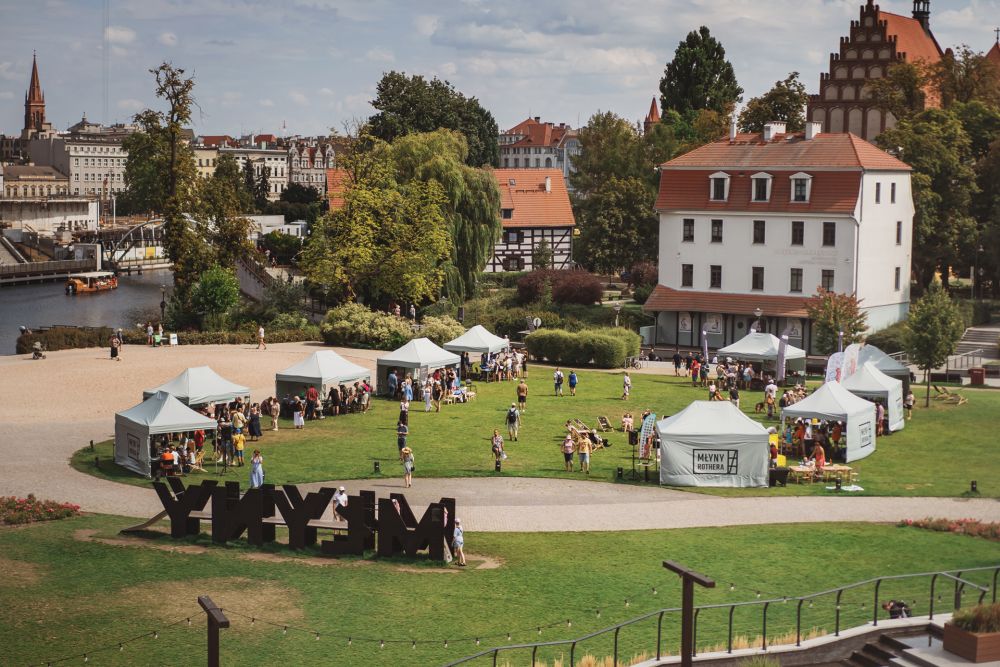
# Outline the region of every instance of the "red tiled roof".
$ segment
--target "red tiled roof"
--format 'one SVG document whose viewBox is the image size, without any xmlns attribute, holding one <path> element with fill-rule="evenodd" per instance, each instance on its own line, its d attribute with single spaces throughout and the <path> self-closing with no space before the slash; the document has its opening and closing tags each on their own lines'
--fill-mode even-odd
<svg viewBox="0 0 1000 667">
<path fill-rule="evenodd" d="M 503 228 L 548 227 L 573 227 L 575 223 L 563 173 L 558 169 L 495 169 L 494 173 L 501 193 L 501 209 L 513 209 L 512 218 L 502 220 Z M 546 192 L 545 185 L 546 176 L 550 178 L 551 192 Z"/>
<path fill-rule="evenodd" d="M 651 103 L 650 109 L 645 119 L 648 123 L 655 123 L 660 121 L 660 116 L 659 107 L 657 103 L 656 97 L 654 96 Z"/>
<path fill-rule="evenodd" d="M 557 146 L 570 129 L 567 125 L 559 126 L 549 122 L 543 123 L 532 118 L 528 118 L 509 130 L 504 134 L 526 135 L 523 139 L 508 145 L 517 147 L 528 146 Z"/>
<path fill-rule="evenodd" d="M 755 308 L 760 308 L 769 316 L 808 317 L 806 306 L 809 297 L 801 296 L 774 296 L 753 294 L 752 299 L 745 294 L 734 294 L 715 292 L 701 292 L 689 290 L 678 290 L 661 285 L 657 285 L 643 306 L 644 312 L 664 312 L 689 311 L 728 314 L 749 314 Z"/>
<path fill-rule="evenodd" d="M 1000 76 L 1000 42 L 996 42 L 990 50 L 986 55 L 987 60 L 988 60 L 994 64 L 994 67 L 998 68 L 997 76 Z"/>
<path fill-rule="evenodd" d="M 769 169 L 786 168 L 803 171 L 836 168 L 849 168 L 873 170 L 910 170 L 909 166 L 866 141 L 852 134 L 838 133 L 819 134 L 812 140 L 805 140 L 804 134 L 780 134 L 770 142 L 764 142 L 762 134 L 739 134 L 732 143 L 727 137 L 699 147 L 664 164 L 662 168 Z"/>
<path fill-rule="evenodd" d="M 345 169 L 327 169 L 326 183 L 327 187 L 327 194 L 330 210 L 335 211 L 341 209 L 345 204 L 345 194 L 351 180 L 350 172 Z"/>
<path fill-rule="evenodd" d="M 231 137 L 227 135 L 206 135 L 199 137 L 203 145 L 208 147 L 229 146 L 235 146 L 237 142 Z"/>
<path fill-rule="evenodd" d="M 720 169 L 686 170 L 662 169 L 656 209 L 665 211 L 676 210 L 736 210 L 750 212 L 784 212 L 852 214 L 860 192 L 861 171 L 802 171 L 811 175 L 812 179 L 809 203 L 791 203 L 791 175 L 801 170 L 766 170 L 772 177 L 772 190 L 769 202 L 752 202 L 752 175 L 761 170 L 755 169 L 727 170 L 731 180 L 728 201 L 710 201 L 710 175 Z"/>
<path fill-rule="evenodd" d="M 879 19 L 887 21 L 886 34 L 897 38 L 896 51 L 906 53 L 907 62 L 913 62 L 922 60 L 930 64 L 940 61 L 942 52 L 934 36 L 924 29 L 921 23 L 917 19 L 883 11 L 879 11 Z"/>
</svg>

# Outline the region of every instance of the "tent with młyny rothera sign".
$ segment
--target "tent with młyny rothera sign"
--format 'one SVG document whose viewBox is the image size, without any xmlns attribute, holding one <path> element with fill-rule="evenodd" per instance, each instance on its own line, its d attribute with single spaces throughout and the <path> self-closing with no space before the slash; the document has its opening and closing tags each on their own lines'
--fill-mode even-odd
<svg viewBox="0 0 1000 667">
<path fill-rule="evenodd" d="M 115 415 L 115 463 L 147 477 L 151 476 L 152 436 L 162 434 L 190 432 L 199 429 L 207 431 L 216 429 L 217 425 L 215 421 L 191 409 L 170 394 L 160 391 L 136 406 Z"/>
<path fill-rule="evenodd" d="M 750 487 L 768 487 L 769 435 L 765 428 L 742 413 L 735 405 L 727 401 L 695 401 L 682 411 L 657 423 L 656 429 L 661 441 L 660 483 L 678 486 Z"/>
<path fill-rule="evenodd" d="M 784 432 L 786 420 L 804 419 L 809 420 L 814 419 L 845 422 L 844 434 L 845 459 L 848 463 L 868 456 L 876 450 L 875 418 L 875 404 L 853 394 L 836 381 L 830 381 L 825 383 L 804 399 L 781 410 L 782 428 L 780 432 Z"/>
<path fill-rule="evenodd" d="M 903 386 L 902 382 L 883 373 L 871 362 L 866 362 L 853 374 L 842 380 L 841 385 L 853 394 L 870 401 L 881 402 L 885 410 L 889 431 L 897 431 L 903 429 L 905 425 L 903 405 Z"/>
<path fill-rule="evenodd" d="M 304 395 L 305 391 L 302 387 L 315 386 L 321 396 L 325 396 L 330 387 L 370 378 L 371 373 L 368 369 L 348 361 L 333 350 L 322 350 L 313 353 L 307 358 L 275 375 L 275 396 L 282 397 L 288 395 Z"/>
</svg>

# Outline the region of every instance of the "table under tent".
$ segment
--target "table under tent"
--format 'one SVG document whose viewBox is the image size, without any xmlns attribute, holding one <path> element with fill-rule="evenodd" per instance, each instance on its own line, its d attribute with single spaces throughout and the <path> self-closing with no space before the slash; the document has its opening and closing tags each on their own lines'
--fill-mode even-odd
<svg viewBox="0 0 1000 667">
<path fill-rule="evenodd" d="M 753 331 L 731 345 L 718 349 L 717 354 L 720 360 L 730 357 L 735 359 L 760 363 L 763 370 L 769 370 L 777 375 L 777 368 L 781 345 L 781 340 L 773 334 Z M 784 359 L 786 367 L 798 371 L 804 371 L 806 354 L 804 350 L 786 343 L 784 351 Z"/>
<path fill-rule="evenodd" d="M 143 397 L 148 398 L 161 391 L 166 392 L 188 406 L 229 402 L 240 396 L 249 396 L 250 392 L 249 388 L 229 381 L 219 375 L 208 366 L 200 366 L 187 369 L 174 378 L 159 386 L 143 391 Z"/>
<path fill-rule="evenodd" d="M 377 360 L 377 387 L 380 392 L 387 391 L 387 377 L 392 369 L 402 372 L 401 381 L 407 372 L 413 377 L 414 381 L 422 383 L 434 369 L 450 367 L 458 368 L 460 361 L 459 355 L 443 349 L 435 344 L 429 338 L 418 338 L 410 341 L 403 346 L 391 352 Z"/>
<path fill-rule="evenodd" d="M 127 410 L 117 413 L 115 417 L 115 436 L 114 457 L 115 463 L 146 477 L 151 477 L 152 445 L 154 436 L 188 432 L 196 430 L 213 431 L 218 427 L 215 421 L 193 410 L 172 395 L 160 390 L 139 404 Z"/>
<path fill-rule="evenodd" d="M 765 428 L 748 417 L 729 401 L 695 401 L 682 411 L 657 423 L 656 429 L 661 441 L 660 458 L 660 484 L 678 486 L 743 487 L 768 487 L 769 433 Z"/>
<path fill-rule="evenodd" d="M 890 377 L 902 381 L 902 392 L 904 396 L 910 391 L 911 374 L 910 369 L 875 346 L 864 343 L 858 354 L 858 368 L 868 362 L 872 362 L 879 371 Z"/>
<path fill-rule="evenodd" d="M 895 431 L 902 430 L 905 425 L 903 402 L 903 386 L 900 380 L 890 377 L 878 370 L 874 363 L 869 361 L 861 365 L 855 373 L 842 380 L 841 385 L 853 394 L 870 401 L 879 401 L 885 408 L 889 431 Z"/>
<path fill-rule="evenodd" d="M 782 434 L 786 426 L 786 420 L 825 420 L 829 422 L 843 422 L 841 443 L 844 461 L 848 463 L 871 455 L 876 450 L 876 438 L 875 427 L 876 419 L 874 403 L 854 395 L 836 381 L 830 381 L 825 383 L 804 399 L 781 410 Z"/>
<path fill-rule="evenodd" d="M 321 397 L 326 395 L 330 388 L 342 384 L 348 384 L 360 380 L 368 380 L 371 376 L 370 370 L 347 360 L 333 350 L 323 350 L 315 352 L 305 359 L 275 374 L 275 395 L 280 399 L 286 396 L 305 395 L 305 388 L 315 385 Z"/>
</svg>

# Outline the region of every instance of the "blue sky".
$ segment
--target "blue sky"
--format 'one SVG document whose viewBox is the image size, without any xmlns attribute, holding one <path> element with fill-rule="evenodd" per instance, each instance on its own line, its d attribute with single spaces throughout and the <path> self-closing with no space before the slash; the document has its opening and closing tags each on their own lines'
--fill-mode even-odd
<svg viewBox="0 0 1000 667">
<path fill-rule="evenodd" d="M 154 103 L 148 69 L 167 59 L 197 77 L 195 131 L 206 134 L 275 133 L 318 134 L 373 112 L 368 103 L 383 72 L 392 69 L 449 79 L 464 94 L 478 97 L 506 129 L 530 114 L 579 127 L 597 110 L 611 110 L 634 120 L 644 116 L 666 64 L 683 35 L 705 23 L 722 42 L 749 100 L 794 69 L 801 72 L 808 89 L 815 92 L 820 74 L 863 0 L 464 0 L 110 0 L 108 118 L 103 118 L 103 0 L 0 0 L 0 132 L 17 134 L 22 126 L 24 93 L 29 78 L 32 49 L 37 49 L 49 120 L 62 130 L 86 113 L 91 120 L 126 120 L 136 111 Z M 993 23 L 1000 23 L 1000 0 L 932 0 L 932 28 L 943 47 L 964 43 L 982 51 L 993 45 Z M 909 15 L 909 0 L 882 0 L 883 9 Z"/>
</svg>

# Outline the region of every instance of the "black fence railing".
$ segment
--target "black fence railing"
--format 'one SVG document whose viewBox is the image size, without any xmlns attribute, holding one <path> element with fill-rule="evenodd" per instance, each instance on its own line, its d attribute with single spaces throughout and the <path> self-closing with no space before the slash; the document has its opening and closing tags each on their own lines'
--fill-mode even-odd
<svg viewBox="0 0 1000 667">
<path fill-rule="evenodd" d="M 768 649 L 768 613 L 774 605 L 795 603 L 795 645 L 800 646 L 803 639 L 802 611 L 804 605 L 811 605 L 819 599 L 832 597 L 834 601 L 833 636 L 839 636 L 842 629 L 842 615 L 843 597 L 845 593 L 871 587 L 871 626 L 878 626 L 881 609 L 879 602 L 883 583 L 929 578 L 928 606 L 928 618 L 933 619 L 935 612 L 935 601 L 942 597 L 937 582 L 942 578 L 948 580 L 953 588 L 952 608 L 957 609 L 963 605 L 963 596 L 968 588 L 978 593 L 978 603 L 982 603 L 989 593 L 995 603 L 997 599 L 997 585 L 1000 569 L 999 565 L 945 571 L 883 576 L 797 597 L 785 597 L 696 606 L 694 619 L 695 645 L 697 648 L 698 617 L 703 611 L 728 610 L 726 651 L 731 654 L 734 649 L 734 614 L 738 609 L 760 608 L 760 649 Z M 656 618 L 655 659 L 663 658 L 663 617 L 681 613 L 680 606 L 653 611 L 575 638 L 493 647 L 448 663 L 447 667 L 488 660 L 496 667 L 501 657 L 507 661 L 511 654 L 531 651 L 531 665 L 535 665 L 539 650 L 563 647 L 569 651 L 569 667 L 575 666 L 578 647 L 582 644 L 600 637 L 610 637 L 612 665 L 618 665 L 620 649 L 620 634 L 623 629 Z M 991 583 L 986 586 L 969 580 L 968 575 L 988 573 Z M 860 609 L 866 609 L 863 602 Z"/>
</svg>

